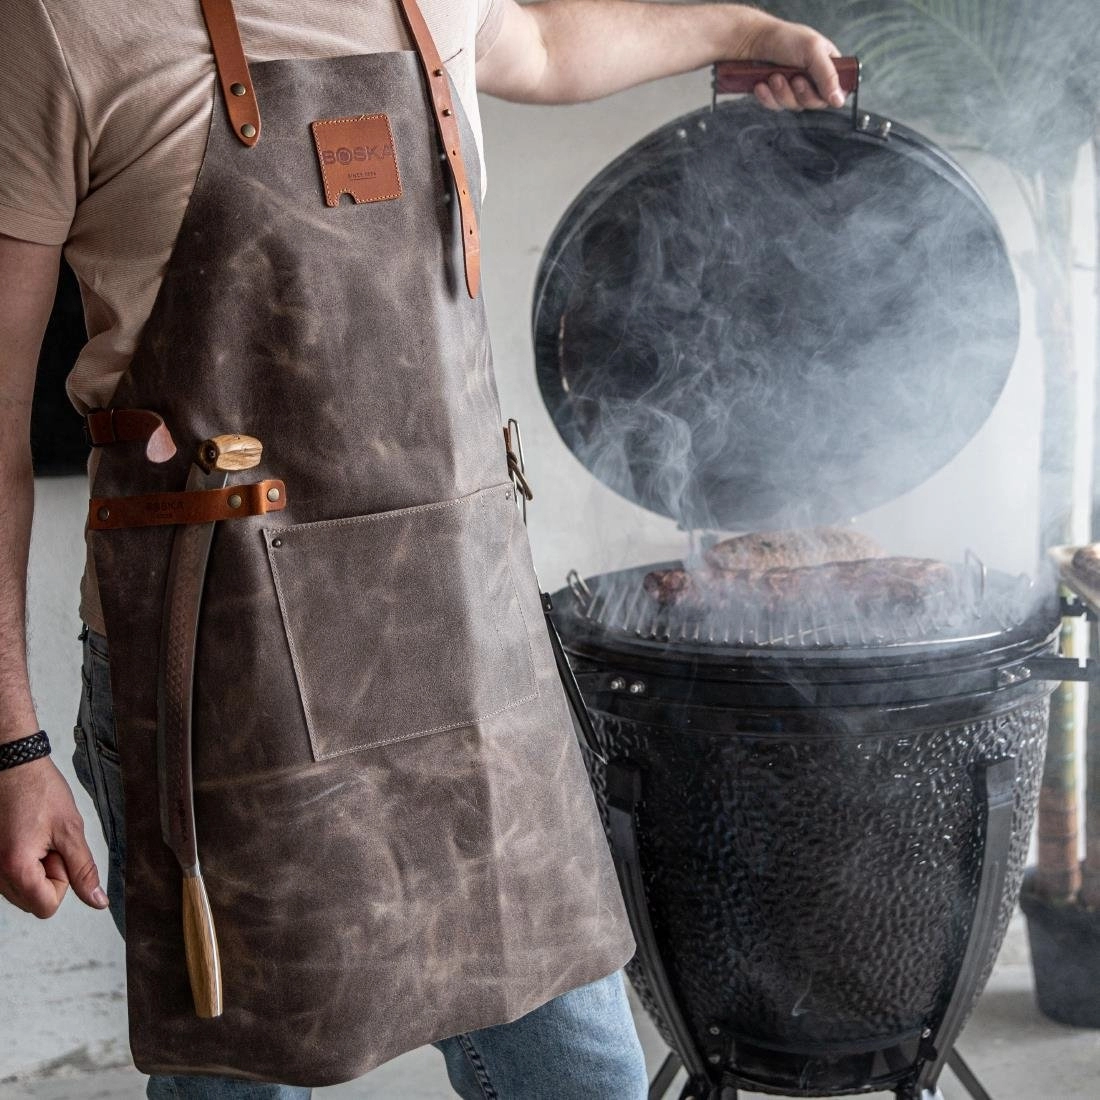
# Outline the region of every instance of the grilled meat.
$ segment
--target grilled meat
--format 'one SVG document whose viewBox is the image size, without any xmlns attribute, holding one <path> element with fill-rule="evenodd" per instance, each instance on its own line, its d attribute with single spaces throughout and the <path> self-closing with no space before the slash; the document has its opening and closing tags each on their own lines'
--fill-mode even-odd
<svg viewBox="0 0 1100 1100">
<path fill-rule="evenodd" d="M 854 530 L 834 527 L 819 527 L 813 529 L 754 533 L 731 537 L 713 545 L 705 553 L 706 562 L 715 570 L 734 572 L 746 569 L 760 571 L 778 567 L 813 566 L 836 561 L 850 561 L 882 557 L 885 553 L 872 539 Z"/>
<path fill-rule="evenodd" d="M 950 565 L 936 560 L 904 557 L 892 557 L 830 562 L 813 566 L 779 567 L 763 570 L 744 569 L 732 572 L 709 569 L 691 572 L 685 569 L 653 570 L 643 581 L 646 592 L 659 603 L 693 613 L 739 604 L 775 613 L 801 605 L 834 613 L 857 613 L 919 610 L 929 598 L 951 593 L 956 574 Z"/>
<path fill-rule="evenodd" d="M 1090 586 L 1100 587 L 1100 542 L 1081 547 L 1074 553 L 1071 563 L 1073 570 Z"/>
<path fill-rule="evenodd" d="M 682 568 L 655 570 L 646 574 L 643 580 L 644 591 L 661 605 L 687 605 L 699 602 L 701 595 L 693 574 Z"/>
</svg>

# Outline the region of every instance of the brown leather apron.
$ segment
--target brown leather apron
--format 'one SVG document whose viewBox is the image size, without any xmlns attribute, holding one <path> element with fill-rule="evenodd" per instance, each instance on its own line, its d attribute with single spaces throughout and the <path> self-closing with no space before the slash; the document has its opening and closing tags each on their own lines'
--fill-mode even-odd
<svg viewBox="0 0 1100 1100">
<path fill-rule="evenodd" d="M 162 839 L 157 791 L 157 669 L 169 555 L 177 525 L 123 526 L 91 532 L 108 634 L 127 806 L 127 962 L 132 1051 L 139 1069 L 159 1073 L 218 1073 L 310 1086 L 346 1081 L 421 1043 L 517 1018 L 556 995 L 609 974 L 632 955 L 633 941 L 548 640 L 528 544 L 508 474 L 485 315 L 476 288 L 476 225 L 468 225 L 480 192 L 474 156 L 469 183 L 457 169 L 475 139 L 421 22 L 415 51 L 245 66 L 230 7 L 205 2 L 222 85 L 202 166 L 158 298 L 111 408 L 155 410 L 180 448 L 168 462 L 151 462 L 140 440 L 103 447 L 92 492 L 95 499 L 181 492 L 198 442 L 221 433 L 248 433 L 263 441 L 262 463 L 236 481 L 285 483 L 285 510 L 226 519 L 215 527 L 198 628 L 193 719 L 197 839 L 221 952 L 224 1014 L 197 1018 L 181 945 L 180 867 Z M 353 120 L 329 149 L 314 121 Z M 368 201 L 327 204 L 342 185 L 365 187 Z M 401 2 L 408 25 L 417 30 L 413 0 Z M 355 124 L 373 118 L 358 153 Z"/>
</svg>

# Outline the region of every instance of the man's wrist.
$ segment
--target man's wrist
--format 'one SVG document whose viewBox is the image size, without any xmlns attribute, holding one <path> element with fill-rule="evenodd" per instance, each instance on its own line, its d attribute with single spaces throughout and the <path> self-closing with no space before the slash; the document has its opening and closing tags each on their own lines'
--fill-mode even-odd
<svg viewBox="0 0 1100 1100">
<path fill-rule="evenodd" d="M 725 40 L 721 42 L 722 56 L 717 60 L 771 60 L 762 54 L 761 41 L 768 31 L 781 21 L 768 13 L 757 8 L 744 5 L 723 5 L 727 14 Z"/>
<path fill-rule="evenodd" d="M 6 706 L 0 705 L 0 745 L 26 737 L 33 734 L 40 729 L 41 725 L 38 721 L 33 705 L 28 701 Z"/>
</svg>

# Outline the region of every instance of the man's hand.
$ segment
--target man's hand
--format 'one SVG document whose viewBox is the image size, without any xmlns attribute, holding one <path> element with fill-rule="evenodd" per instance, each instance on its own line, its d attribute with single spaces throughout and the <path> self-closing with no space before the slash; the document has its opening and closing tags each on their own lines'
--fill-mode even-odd
<svg viewBox="0 0 1100 1100">
<path fill-rule="evenodd" d="M 39 349 L 56 290 L 60 248 L 0 236 L 0 743 L 19 739 L 39 729 L 27 673 L 24 621 L 27 561 L 33 504 L 33 478 L 29 437 L 30 415 Z M 49 757 L 0 771 L 0 894 L 21 908 L 43 918 L 54 914 L 70 882 L 82 900 L 99 909 L 108 905 L 90 852 L 84 839 L 83 824 L 67 783 Z"/>
<path fill-rule="evenodd" d="M 517 102 L 566 103 L 598 98 L 643 82 L 697 69 L 721 60 L 758 60 L 807 69 L 813 82 L 798 77 L 790 84 L 781 76 L 756 87 L 757 98 L 768 108 L 797 110 L 842 105 L 845 97 L 831 58 L 841 56 L 834 44 L 809 27 L 785 22 L 755 8 L 727 3 L 684 4 L 642 3 L 631 0 L 552 0 L 521 5 L 512 0 L 504 0 L 502 26 L 497 40 L 477 62 L 478 90 Z"/>
<path fill-rule="evenodd" d="M 43 919 L 55 914 L 70 884 L 83 902 L 97 909 L 106 909 L 109 900 L 100 885 L 98 871 L 84 836 L 84 824 L 67 783 L 49 757 L 0 772 L 0 894 L 14 905 Z"/>
<path fill-rule="evenodd" d="M 786 22 L 772 17 L 765 17 L 755 34 L 745 41 L 743 57 L 769 61 L 806 70 L 812 78 L 812 83 L 799 76 L 790 81 L 778 74 L 772 76 L 768 83 L 758 84 L 755 89 L 756 98 L 766 107 L 775 110 L 821 109 L 828 106 L 841 107 L 846 100 L 832 59 L 842 55 L 833 43 L 808 26 Z"/>
</svg>

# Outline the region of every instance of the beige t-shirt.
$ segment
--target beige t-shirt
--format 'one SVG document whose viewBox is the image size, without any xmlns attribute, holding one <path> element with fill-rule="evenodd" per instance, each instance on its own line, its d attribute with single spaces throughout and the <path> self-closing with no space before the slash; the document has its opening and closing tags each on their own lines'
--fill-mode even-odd
<svg viewBox="0 0 1100 1100">
<path fill-rule="evenodd" d="M 0 234 L 47 244 L 60 244 L 80 283 L 89 337 L 68 380 L 69 395 L 80 411 L 107 404 L 131 358 L 149 314 L 199 170 L 211 120 L 225 125 L 224 112 L 210 110 L 216 72 L 198 0 L 4 0 L 5 60 L 0 69 Z M 395 0 L 235 0 L 244 49 L 250 61 L 330 57 L 412 48 Z M 420 0 L 420 6 L 474 128 L 481 154 L 481 129 L 475 90 L 475 58 L 489 48 L 499 33 L 504 0 Z M 82 588 L 81 614 L 93 629 L 105 632 L 90 566 Z"/>
</svg>

